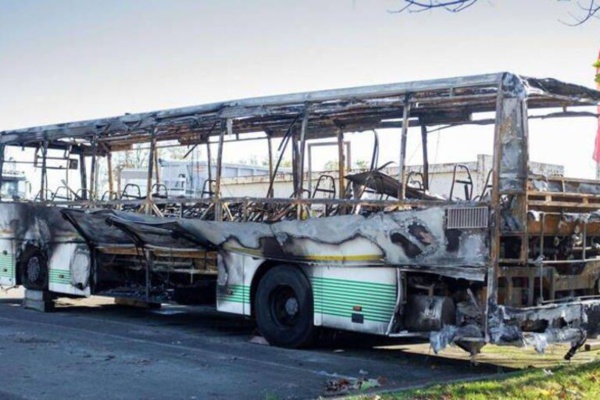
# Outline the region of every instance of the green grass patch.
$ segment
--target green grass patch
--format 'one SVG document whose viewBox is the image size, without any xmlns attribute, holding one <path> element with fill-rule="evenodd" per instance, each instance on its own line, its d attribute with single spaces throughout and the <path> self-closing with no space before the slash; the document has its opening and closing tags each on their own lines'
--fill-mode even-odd
<svg viewBox="0 0 600 400">
<path fill-rule="evenodd" d="M 431 386 L 427 388 L 394 393 L 368 396 L 361 398 L 374 400 L 411 399 L 429 400 L 438 399 L 505 399 L 509 398 L 522 399 L 600 399 L 600 359 L 589 363 L 576 365 L 564 365 L 547 370 L 541 369 L 531 369 L 513 374 L 504 379 L 484 380 Z"/>
</svg>

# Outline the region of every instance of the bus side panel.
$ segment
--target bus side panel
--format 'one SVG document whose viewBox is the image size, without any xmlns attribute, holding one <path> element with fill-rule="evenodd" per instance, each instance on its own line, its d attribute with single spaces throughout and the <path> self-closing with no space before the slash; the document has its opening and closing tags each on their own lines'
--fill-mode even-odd
<svg viewBox="0 0 600 400">
<path fill-rule="evenodd" d="M 14 243 L 14 239 L 3 234 L 0 238 L 0 285 L 7 285 L 12 286 L 16 285 L 16 268 Z"/>
<path fill-rule="evenodd" d="M 375 267 L 340 267 L 331 266 L 320 268 L 320 274 L 314 274 L 311 278 L 314 296 L 314 306 L 315 314 L 322 314 L 322 326 L 353 331 L 384 335 L 387 333 L 389 324 L 393 317 L 396 305 L 399 287 L 395 268 Z"/>
<path fill-rule="evenodd" d="M 244 304 L 244 315 L 248 316 L 252 316 L 252 309 L 251 288 L 254 277 L 261 264 L 265 261 L 264 259 L 256 258 L 245 256 L 244 259 L 244 291 L 247 300 Z"/>
<path fill-rule="evenodd" d="M 313 294 L 313 311 L 314 315 L 313 324 L 316 326 L 323 326 L 323 315 L 321 309 L 322 309 L 321 305 L 323 300 L 322 295 L 322 291 L 318 290 L 315 286 L 315 282 L 320 282 L 323 277 L 323 271 L 327 267 L 315 266 L 309 266 L 304 268 L 311 283 Z"/>
<path fill-rule="evenodd" d="M 0 285 L 16 285 L 17 281 L 16 254 L 17 249 L 15 245 L 15 239 L 26 232 L 26 224 L 28 213 L 28 209 L 26 204 L 16 203 L 3 203 L 0 203 Z"/>
<path fill-rule="evenodd" d="M 55 243 L 48 262 L 49 272 L 49 290 L 53 292 L 67 294 L 83 296 L 90 296 L 90 275 L 91 267 L 89 251 L 84 243 L 77 242 L 68 242 L 64 243 Z"/>
<path fill-rule="evenodd" d="M 250 315 L 251 310 L 250 297 L 250 290 L 252 279 L 258 267 L 263 260 L 258 260 L 251 257 L 224 251 L 219 252 L 218 260 L 217 303 L 217 310 L 219 311 L 237 314 Z M 248 272 L 244 271 L 247 267 Z"/>
<path fill-rule="evenodd" d="M 17 266 L 27 260 L 20 259 L 27 254 L 31 254 L 29 249 L 34 249 L 42 252 L 48 261 L 49 283 L 49 290 L 61 293 L 81 295 L 89 295 L 89 288 L 86 281 L 85 285 L 78 285 L 76 281 L 71 282 L 72 262 L 80 263 L 82 258 L 74 259 L 75 249 L 84 246 L 83 240 L 69 223 L 62 216 L 58 207 L 50 207 L 43 204 L 5 202 L 0 204 L 0 284 L 9 285 L 16 284 L 19 273 Z M 88 271 L 89 276 L 89 266 L 85 263 L 81 266 Z"/>
</svg>

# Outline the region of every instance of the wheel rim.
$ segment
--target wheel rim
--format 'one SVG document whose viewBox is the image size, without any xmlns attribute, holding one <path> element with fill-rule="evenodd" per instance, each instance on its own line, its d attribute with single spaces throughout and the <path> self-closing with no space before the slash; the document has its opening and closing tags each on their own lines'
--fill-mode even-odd
<svg viewBox="0 0 600 400">
<path fill-rule="evenodd" d="M 297 322 L 299 314 L 299 304 L 297 296 L 294 290 L 289 286 L 279 286 L 271 293 L 270 302 L 271 314 L 274 320 L 278 325 L 286 327 L 294 326 Z"/>
<path fill-rule="evenodd" d="M 28 260 L 27 265 L 27 275 L 28 279 L 32 282 L 35 282 L 39 280 L 41 275 L 41 266 L 38 257 L 32 257 Z"/>
</svg>

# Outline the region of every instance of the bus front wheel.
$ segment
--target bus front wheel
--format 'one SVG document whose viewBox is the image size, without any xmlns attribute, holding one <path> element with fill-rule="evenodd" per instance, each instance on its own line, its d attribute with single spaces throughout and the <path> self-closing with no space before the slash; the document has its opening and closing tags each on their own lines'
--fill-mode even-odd
<svg viewBox="0 0 600 400">
<path fill-rule="evenodd" d="M 300 269 L 287 265 L 282 265 L 273 268 L 266 273 L 258 284 L 255 303 L 255 310 L 257 325 L 260 332 L 269 343 L 280 347 L 295 348 L 306 347 L 313 343 L 318 329 L 314 325 L 313 298 L 311 286 L 306 276 Z"/>
</svg>

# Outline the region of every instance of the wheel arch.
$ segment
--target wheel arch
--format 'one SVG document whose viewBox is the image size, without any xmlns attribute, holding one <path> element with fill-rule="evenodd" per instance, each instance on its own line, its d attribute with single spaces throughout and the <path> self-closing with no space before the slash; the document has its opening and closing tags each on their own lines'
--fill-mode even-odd
<svg viewBox="0 0 600 400">
<path fill-rule="evenodd" d="M 251 288 L 255 287 L 255 291 L 251 298 L 253 308 L 252 312 L 258 331 L 270 344 L 281 347 L 290 348 L 303 348 L 310 347 L 318 337 L 320 328 L 314 322 L 314 302 L 312 282 L 305 268 L 297 263 L 275 262 L 261 265 L 260 271 L 252 282 Z"/>
<path fill-rule="evenodd" d="M 312 283 L 309 276 L 306 273 L 306 272 L 299 264 L 295 263 L 271 260 L 267 260 L 261 264 L 255 272 L 251 282 L 250 293 L 251 316 L 256 317 L 255 308 L 256 293 L 260 282 L 266 273 L 271 269 L 275 267 L 284 265 L 292 267 L 304 275 L 307 279 L 312 291 Z"/>
</svg>

